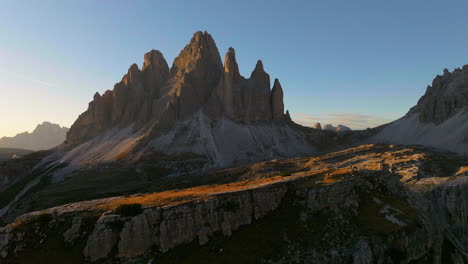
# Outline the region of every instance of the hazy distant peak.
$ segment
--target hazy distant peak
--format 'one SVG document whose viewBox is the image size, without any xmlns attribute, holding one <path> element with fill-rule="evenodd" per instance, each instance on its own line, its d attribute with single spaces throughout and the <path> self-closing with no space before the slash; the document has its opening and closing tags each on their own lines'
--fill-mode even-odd
<svg viewBox="0 0 468 264">
<path fill-rule="evenodd" d="M 328 130 L 337 132 L 344 131 L 348 131 L 352 129 L 348 127 L 347 126 L 343 125 L 340 124 L 335 127 L 334 126 L 330 124 L 326 124 L 323 128 L 323 130 Z"/>
<path fill-rule="evenodd" d="M 69 129 L 53 123 L 46 121 L 42 123 L 37 125 L 35 129 L 31 133 L 27 132 L 18 133 L 15 137 L 6 137 L 0 138 L 0 148 L 12 148 L 36 150 L 44 150 L 52 148 L 60 144 L 65 140 L 66 134 Z"/>
</svg>

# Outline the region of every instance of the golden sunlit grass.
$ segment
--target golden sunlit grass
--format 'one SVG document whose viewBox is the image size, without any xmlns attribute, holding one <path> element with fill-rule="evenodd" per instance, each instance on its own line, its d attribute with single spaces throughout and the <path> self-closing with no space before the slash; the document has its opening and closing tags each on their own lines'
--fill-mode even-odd
<svg viewBox="0 0 468 264">
<path fill-rule="evenodd" d="M 468 166 L 464 166 L 460 167 L 460 168 L 456 173 L 457 175 L 460 174 L 468 172 Z"/>
<path fill-rule="evenodd" d="M 136 196 L 125 197 L 121 199 L 111 201 L 107 203 L 98 206 L 98 207 L 92 209 L 105 210 L 113 210 L 122 204 L 140 204 L 144 207 L 149 207 L 170 206 L 206 199 L 211 196 L 223 193 L 236 192 L 260 187 L 284 181 L 287 179 L 291 179 L 291 176 L 287 177 L 279 176 L 272 177 L 255 180 L 246 180 L 227 184 L 213 185 L 209 185 L 185 189 L 165 191 L 156 193 L 136 195 Z"/>
<path fill-rule="evenodd" d="M 87 203 L 80 203 L 77 210 L 105 211 L 114 210 L 122 204 L 138 204 L 145 208 L 171 206 L 204 200 L 219 194 L 249 190 L 282 182 L 299 180 L 293 188 L 306 188 L 323 185 L 331 185 L 344 181 L 362 173 L 371 175 L 373 171 L 386 171 L 397 167 L 398 173 L 406 180 L 415 176 L 424 161 L 433 162 L 427 154 L 410 147 L 386 145 L 364 145 L 358 147 L 324 155 L 316 157 L 271 160 L 241 167 L 210 171 L 199 175 L 195 178 L 189 178 L 200 181 L 199 185 L 185 185 L 178 179 L 178 184 L 171 185 L 170 190 L 157 192 L 148 189 L 148 193 L 128 195 L 118 194 L 113 198 L 97 200 Z M 458 169 L 457 175 L 468 171 L 468 166 L 457 165 L 452 174 Z M 213 181 L 202 181 L 205 179 L 218 179 L 218 183 L 213 185 Z M 116 179 L 115 175 L 108 175 L 118 182 L 122 181 Z M 112 186 L 112 188 L 121 187 L 121 185 Z M 120 154 L 125 156 L 125 150 Z"/>
</svg>

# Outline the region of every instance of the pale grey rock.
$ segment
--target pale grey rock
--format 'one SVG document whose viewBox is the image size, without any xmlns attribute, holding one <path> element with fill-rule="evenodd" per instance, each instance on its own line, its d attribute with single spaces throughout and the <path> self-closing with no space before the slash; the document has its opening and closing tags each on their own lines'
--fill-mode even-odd
<svg viewBox="0 0 468 264">
<path fill-rule="evenodd" d="M 344 125 L 339 124 L 336 128 L 337 133 L 338 132 L 343 131 L 349 131 L 352 129 Z"/>
<path fill-rule="evenodd" d="M 80 235 L 80 231 L 82 223 L 82 217 L 78 217 L 80 216 L 73 218 L 71 227 L 65 231 L 63 235 L 65 242 L 70 244 L 75 242 L 75 241 Z"/>
<path fill-rule="evenodd" d="M 355 247 L 355 250 L 353 254 L 353 264 L 369 264 L 373 263 L 373 259 L 372 250 L 369 246 L 369 244 L 364 240 L 359 240 Z"/>
<path fill-rule="evenodd" d="M 8 256 L 9 244 L 12 239 L 14 234 L 10 231 L 12 230 L 8 228 L 0 228 L 0 255 L 2 258 L 6 258 Z"/>
<path fill-rule="evenodd" d="M 146 218 L 145 214 L 141 214 L 134 217 L 129 221 L 125 222 L 124 226 L 120 234 L 120 240 L 118 246 L 118 256 L 121 257 L 132 258 L 141 255 L 150 248 L 153 243 L 152 235 L 152 228 L 148 222 Z"/>
<path fill-rule="evenodd" d="M 118 221 L 121 221 L 120 216 L 116 215 L 103 215 L 97 222 L 93 231 L 88 238 L 85 248 L 83 250 L 83 255 L 88 259 L 93 262 L 107 257 L 111 252 L 113 248 L 117 243 L 118 238 L 117 234 L 109 225 Z"/>
</svg>

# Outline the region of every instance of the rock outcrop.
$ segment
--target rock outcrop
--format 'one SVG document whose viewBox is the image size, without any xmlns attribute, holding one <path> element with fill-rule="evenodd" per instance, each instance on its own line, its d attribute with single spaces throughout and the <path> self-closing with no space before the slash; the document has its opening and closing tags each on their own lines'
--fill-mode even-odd
<svg viewBox="0 0 468 264">
<path fill-rule="evenodd" d="M 0 138 L 0 148 L 13 148 L 31 150 L 35 151 L 42 150 L 47 150 L 55 147 L 59 145 L 64 142 L 68 128 L 59 126 L 58 124 L 53 124 L 49 122 L 44 122 L 36 126 L 32 133 L 26 132 L 18 134 L 13 137 L 4 137 Z"/>
<path fill-rule="evenodd" d="M 313 126 L 314 129 L 322 130 L 322 127 L 320 123 L 315 123 Z"/>
<path fill-rule="evenodd" d="M 464 161 L 460 156 L 443 156 L 417 148 L 408 148 L 403 146 L 367 145 L 316 157 L 271 161 L 217 173 L 227 175 L 243 172 L 235 182 L 155 193 L 149 193 L 95 200 L 65 205 L 20 216 L 14 223 L 0 229 L 0 260 L 4 263 L 23 263 L 33 254 L 38 262 L 56 262 L 64 259 L 78 263 L 147 263 L 156 259 L 163 264 L 177 256 L 178 263 L 191 263 L 203 256 L 208 264 L 229 261 L 290 263 L 299 260 L 309 263 L 379 263 L 409 263 L 463 263 L 466 259 L 466 231 L 467 211 L 466 200 L 468 167 L 456 165 Z M 117 210 L 122 204 L 141 204 L 141 209 L 127 213 Z M 63 247 L 63 254 L 56 254 L 49 249 Z M 288 168 L 288 174 L 279 172 Z"/>
<path fill-rule="evenodd" d="M 283 91 L 278 79 L 275 79 L 273 87 L 271 93 L 271 104 L 273 119 L 276 120 L 284 120 L 285 117 L 284 114 Z"/>
<path fill-rule="evenodd" d="M 433 81 L 431 86 L 428 86 L 424 95 L 419 100 L 416 106 L 409 111 L 408 116 L 416 112 L 419 116 L 419 120 L 423 123 L 433 123 L 437 125 L 442 123 L 451 117 L 457 114 L 459 110 L 464 109 L 465 113 L 468 109 L 468 65 L 464 65 L 462 69 L 458 68 L 451 72 L 444 68 L 443 75 L 437 75 Z"/>
<path fill-rule="evenodd" d="M 330 124 L 326 124 L 323 128 L 323 130 L 327 130 L 336 132 L 351 131 L 351 128 L 347 127 L 348 126 L 342 125 L 340 124 L 335 127 L 334 126 Z"/>
<path fill-rule="evenodd" d="M 127 74 L 114 87 L 113 91 L 106 91 L 102 96 L 97 92 L 89 105 L 88 110 L 81 114 L 71 128 L 66 141 L 67 145 L 75 145 L 86 141 L 106 132 L 112 128 L 121 128 L 133 125 L 133 130 L 137 131 L 141 129 L 151 131 L 152 137 L 157 137 L 171 129 L 177 122 L 188 119 L 196 112 L 200 110 L 212 119 L 216 121 L 226 117 L 236 122 L 251 124 L 285 120 L 282 89 L 277 78 L 270 92 L 270 76 L 264 71 L 262 62 L 259 60 L 249 79 L 241 77 L 237 63 L 234 49 L 230 47 L 226 54 L 223 67 L 216 44 L 209 33 L 196 32 L 190 41 L 175 59 L 170 70 L 163 56 L 158 50 L 151 51 L 144 56 L 144 63 L 141 71 L 135 63 L 129 69 Z"/>
<path fill-rule="evenodd" d="M 454 165 L 447 167 L 441 157 L 421 150 L 401 146 L 368 145 L 317 157 L 266 162 L 252 165 L 241 180 L 230 183 L 170 191 L 109 198 L 65 205 L 21 216 L 12 224 L 0 229 L 0 256 L 3 263 L 21 263 L 37 251 L 35 262 L 56 262 L 65 259 L 81 263 L 148 263 L 156 259 L 163 263 L 177 256 L 178 263 L 193 263 L 202 260 L 206 263 L 221 263 L 227 260 L 240 260 L 250 263 L 262 262 L 290 263 L 298 260 L 309 263 L 383 263 L 407 263 L 412 261 L 422 263 L 462 263 L 466 258 L 466 205 L 463 198 L 467 191 L 467 168 Z M 119 214 L 119 205 L 140 203 L 142 208 L 129 214 Z M 44 249 L 65 245 L 62 254 L 51 253 Z M 290 172 L 279 177 L 278 169 L 288 168 Z M 458 172 L 446 174 L 444 170 L 458 168 Z M 461 157 L 454 157 L 450 164 L 454 164 Z M 430 167 L 422 164 L 433 160 Z"/>
<path fill-rule="evenodd" d="M 445 69 L 443 76 L 439 75 L 433 80 L 432 85 L 427 87 L 426 93 L 421 97 L 417 104 L 403 117 L 385 126 L 380 133 L 373 138 L 373 142 L 391 142 L 405 144 L 419 144 L 445 150 L 453 151 L 461 154 L 468 155 L 468 64 L 459 69 L 455 69 L 452 73 Z"/>
</svg>

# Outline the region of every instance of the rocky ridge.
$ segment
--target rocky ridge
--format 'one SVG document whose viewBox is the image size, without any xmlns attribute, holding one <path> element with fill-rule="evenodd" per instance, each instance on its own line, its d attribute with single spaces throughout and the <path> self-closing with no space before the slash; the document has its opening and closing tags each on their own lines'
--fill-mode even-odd
<svg viewBox="0 0 468 264">
<path fill-rule="evenodd" d="M 63 257 L 70 263 L 132 263 L 136 261 L 147 263 L 191 263 L 203 259 L 207 263 L 242 261 L 256 261 L 289 263 L 297 259 L 311 263 L 365 263 L 383 262 L 396 263 L 414 261 L 424 263 L 462 263 L 466 258 L 467 207 L 462 198 L 466 193 L 468 164 L 458 156 L 449 157 L 427 152 L 423 149 L 400 146 L 368 145 L 316 157 L 269 161 L 245 167 L 216 172 L 238 175 L 235 182 L 162 192 L 104 199 L 66 205 L 25 215 L 0 230 L 0 253 L 6 263 L 21 263 L 29 260 L 58 261 Z M 139 204 L 144 208 L 131 215 L 116 214 L 119 204 Z M 67 254 L 63 256 L 43 253 L 61 249 Z M 249 243 L 246 252 L 236 246 L 240 242 Z M 275 245 L 275 250 L 266 250 Z"/>
<path fill-rule="evenodd" d="M 391 142 L 405 144 L 419 144 L 444 150 L 453 151 L 464 155 L 468 155 L 468 65 L 464 65 L 462 68 L 458 68 L 451 72 L 445 69 L 443 75 L 439 75 L 433 80 L 432 85 L 427 87 L 426 93 L 421 97 L 417 104 L 403 117 L 383 127 L 382 131 L 373 138 L 373 142 Z"/>
<path fill-rule="evenodd" d="M 270 91 L 270 77 L 264 70 L 260 59 L 248 80 L 240 75 L 234 49 L 230 47 L 226 54 L 223 66 L 217 47 L 211 35 L 206 32 L 196 32 L 190 41 L 175 59 L 170 70 L 160 50 L 153 50 L 145 54 L 143 67 L 141 71 L 135 63 L 129 69 L 127 74 L 114 87 L 113 91 L 107 91 L 102 95 L 96 93 L 87 110 L 75 122 L 68 133 L 66 143 L 70 145 L 80 144 L 114 127 L 123 128 L 133 124 L 133 131 L 146 130 L 156 137 L 171 129 L 177 122 L 185 120 L 200 110 L 214 121 L 226 117 L 236 122 L 248 124 L 285 120 L 282 88 L 277 78 Z"/>
</svg>

